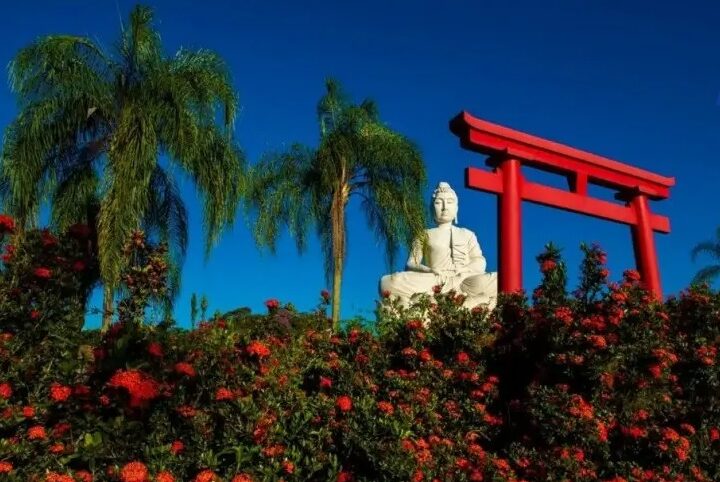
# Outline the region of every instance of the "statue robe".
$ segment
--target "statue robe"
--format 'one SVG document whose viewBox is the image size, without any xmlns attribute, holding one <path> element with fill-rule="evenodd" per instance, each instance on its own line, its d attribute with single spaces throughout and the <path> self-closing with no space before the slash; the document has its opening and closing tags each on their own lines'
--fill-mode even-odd
<svg viewBox="0 0 720 482">
<path fill-rule="evenodd" d="M 380 285 L 381 292 L 387 291 L 393 296 L 398 296 L 405 306 L 414 294 L 421 293 L 432 294 L 434 286 L 440 286 L 443 293 L 453 290 L 466 295 L 466 306 L 474 306 L 480 303 L 494 304 L 497 293 L 497 273 L 485 273 L 486 262 L 475 234 L 468 229 L 451 226 L 448 228 L 433 228 L 427 230 L 428 242 L 424 250 L 421 241 L 415 241 L 407 264 L 409 271 L 398 272 L 382 277 Z M 419 271 L 428 268 L 438 273 Z M 425 268 L 420 264 L 424 261 Z"/>
</svg>

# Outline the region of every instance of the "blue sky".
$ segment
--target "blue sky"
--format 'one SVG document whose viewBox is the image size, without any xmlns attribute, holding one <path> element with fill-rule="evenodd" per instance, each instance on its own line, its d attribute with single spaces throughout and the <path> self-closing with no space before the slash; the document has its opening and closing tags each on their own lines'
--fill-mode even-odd
<svg viewBox="0 0 720 482">
<path fill-rule="evenodd" d="M 655 235 L 665 293 L 681 291 L 702 263 L 691 263 L 688 251 L 699 241 L 711 238 L 720 221 L 717 192 L 720 154 L 720 5 L 714 2 L 559 2 L 454 0 L 449 2 L 392 0 L 359 2 L 247 0 L 223 1 L 148 1 L 155 8 L 158 27 L 168 54 L 181 47 L 214 49 L 229 63 L 242 105 L 235 132 L 251 164 L 263 153 L 298 141 L 314 145 L 318 137 L 314 111 L 326 76 L 336 76 L 355 99 L 374 98 L 386 123 L 414 140 L 422 150 L 429 175 L 428 194 L 441 179 L 452 183 L 460 197 L 460 225 L 476 231 L 492 271 L 497 269 L 495 197 L 463 188 L 464 167 L 484 164 L 480 156 L 461 150 L 447 123 L 461 109 L 488 120 L 677 178 L 669 200 L 653 204 L 654 211 L 671 217 L 672 234 Z M 318 242 L 312 241 L 303 257 L 298 255 L 291 239 L 285 235 L 275 256 L 257 251 L 242 215 L 205 262 L 199 205 L 191 183 L 182 183 L 190 210 L 191 238 L 176 315 L 179 324 L 188 326 L 190 293 L 208 294 L 211 312 L 245 306 L 262 312 L 264 300 L 274 297 L 303 309 L 313 308 L 326 285 Z M 4 2 L 0 8 L 3 23 L 0 63 L 7 64 L 21 47 L 38 37 L 55 32 L 89 36 L 110 50 L 120 30 L 118 10 L 124 18 L 135 3 L 121 0 L 45 0 L 30 2 Z M 562 246 L 574 281 L 581 242 L 599 242 L 608 252 L 612 277 L 634 265 L 629 227 L 527 204 L 523 205 L 525 286 L 532 288 L 540 278 L 533 258 L 549 240 Z M 382 248 L 367 230 L 357 204 L 349 204 L 349 250 L 342 297 L 343 317 L 360 316 L 372 319 L 378 278 L 387 271 Z M 17 111 L 9 88 L 0 88 L 0 127 L 4 128 Z M 392 270 L 403 269 L 404 252 Z M 89 317 L 89 326 L 98 325 L 97 317 Z"/>
</svg>

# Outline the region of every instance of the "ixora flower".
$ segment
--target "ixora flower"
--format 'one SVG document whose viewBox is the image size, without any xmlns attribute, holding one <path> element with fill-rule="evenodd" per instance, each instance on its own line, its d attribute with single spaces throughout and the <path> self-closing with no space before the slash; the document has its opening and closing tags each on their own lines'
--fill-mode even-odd
<svg viewBox="0 0 720 482">
<path fill-rule="evenodd" d="M 279 308 L 280 304 L 279 300 L 273 298 L 265 301 L 265 305 L 268 310 L 274 310 Z"/>
<path fill-rule="evenodd" d="M 155 477 L 155 482 L 175 482 L 176 479 L 174 477 L 170 472 L 166 471 L 160 471 Z"/>
<path fill-rule="evenodd" d="M 44 427 L 39 425 L 28 428 L 27 435 L 29 440 L 43 440 L 47 437 L 46 432 Z"/>
<path fill-rule="evenodd" d="M 556 268 L 557 264 L 554 260 L 548 259 L 543 262 L 540 269 L 542 273 L 547 273 L 552 270 Z"/>
<path fill-rule="evenodd" d="M 84 482 L 93 482 L 93 477 L 91 473 L 85 470 L 81 470 L 76 472 L 75 473 L 75 477 L 81 481 Z"/>
<path fill-rule="evenodd" d="M 34 269 L 34 276 L 40 279 L 47 279 L 51 278 L 52 274 L 51 270 L 48 268 L 43 267 L 39 267 Z"/>
<path fill-rule="evenodd" d="M 58 383 L 53 383 L 50 388 L 50 396 L 52 400 L 59 403 L 64 402 L 68 400 L 72 393 L 72 389 L 67 386 L 61 385 Z"/>
<path fill-rule="evenodd" d="M 124 388 L 130 396 L 130 407 L 139 407 L 158 397 L 159 395 L 157 382 L 148 375 L 138 370 L 118 370 L 110 379 L 108 386 L 114 388 Z"/>
<path fill-rule="evenodd" d="M 176 440 L 174 441 L 173 441 L 170 447 L 170 451 L 173 455 L 177 455 L 183 452 L 185 448 L 185 447 L 184 443 L 180 440 Z"/>
<path fill-rule="evenodd" d="M 190 363 L 184 362 L 180 362 L 175 364 L 174 369 L 176 373 L 192 378 L 196 376 L 196 372 L 194 368 Z"/>
<path fill-rule="evenodd" d="M 345 395 L 341 395 L 336 400 L 336 406 L 340 411 L 345 412 L 349 412 L 353 408 L 352 400 L 349 396 Z"/>
<path fill-rule="evenodd" d="M 8 382 L 2 382 L 4 383 L 0 383 L 0 398 L 4 399 L 8 399 L 12 396 L 13 392 L 12 387 Z"/>
<path fill-rule="evenodd" d="M 45 482 L 75 482 L 75 478 L 70 475 L 65 474 L 61 474 L 54 472 L 48 472 L 45 478 Z"/>
<path fill-rule="evenodd" d="M 220 479 L 213 471 L 209 470 L 204 470 L 199 473 L 195 476 L 194 482 L 216 482 L 220 480 Z"/>
<path fill-rule="evenodd" d="M 253 481 L 252 477 L 247 474 L 241 473 L 243 474 L 238 474 L 233 477 L 231 481 L 232 482 L 253 482 Z"/>
<path fill-rule="evenodd" d="M 261 358 L 268 357 L 271 353 L 269 348 L 263 343 L 259 341 L 255 340 L 248 344 L 246 349 L 249 354 Z"/>
<path fill-rule="evenodd" d="M 221 387 L 216 390 L 215 397 L 215 401 L 230 401 L 234 399 L 235 395 L 233 391 L 227 388 Z"/>
<path fill-rule="evenodd" d="M 12 463 L 5 461 L 0 461 L 0 474 L 5 474 L 9 473 L 13 470 L 13 466 Z"/>
<path fill-rule="evenodd" d="M 144 463 L 137 461 L 127 463 L 121 470 L 120 473 L 120 479 L 124 482 L 146 482 L 148 478 L 148 470 Z"/>
<path fill-rule="evenodd" d="M 7 233 L 12 233 L 15 228 L 15 223 L 14 219 L 10 216 L 6 215 L 0 215 L 0 234 Z"/>
</svg>

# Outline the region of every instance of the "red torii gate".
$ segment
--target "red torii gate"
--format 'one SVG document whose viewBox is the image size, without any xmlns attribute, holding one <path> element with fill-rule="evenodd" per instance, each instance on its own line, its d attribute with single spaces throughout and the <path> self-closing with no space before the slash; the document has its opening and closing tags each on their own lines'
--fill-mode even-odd
<svg viewBox="0 0 720 482">
<path fill-rule="evenodd" d="M 476 118 L 464 111 L 450 121 L 450 130 L 459 137 L 462 148 L 490 155 L 485 164 L 493 168 L 492 172 L 472 167 L 466 168 L 466 186 L 498 195 L 498 243 L 499 291 L 508 293 L 522 290 L 521 204 L 523 200 L 621 223 L 631 226 L 636 262 L 644 284 L 656 297 L 662 298 L 662 291 L 653 232 L 670 233 L 670 223 L 667 217 L 651 213 L 648 201 L 669 198 L 669 188 L 675 184 L 675 179 L 662 176 L 609 159 Z M 521 164 L 547 172 L 563 175 L 568 179 L 569 190 L 554 188 L 525 180 L 521 172 Z M 598 185 L 617 191 L 616 197 L 626 205 L 597 199 L 588 195 L 588 184 Z"/>
</svg>

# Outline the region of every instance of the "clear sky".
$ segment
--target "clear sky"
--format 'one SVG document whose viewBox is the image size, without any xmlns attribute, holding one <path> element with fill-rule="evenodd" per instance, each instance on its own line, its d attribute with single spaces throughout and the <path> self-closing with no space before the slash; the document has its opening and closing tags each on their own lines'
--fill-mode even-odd
<svg viewBox="0 0 720 482">
<path fill-rule="evenodd" d="M 275 0 L 219 1 L 164 0 L 147 2 L 155 8 L 157 23 L 168 54 L 181 47 L 213 49 L 222 55 L 230 66 L 242 106 L 236 125 L 237 136 L 251 164 L 264 152 L 298 141 L 315 145 L 318 135 L 314 112 L 326 76 L 336 76 L 356 100 L 371 96 L 378 104 L 385 123 L 416 141 L 424 155 L 429 177 L 428 196 L 439 180 L 450 181 L 460 196 L 460 225 L 476 231 L 491 270 L 497 269 L 495 196 L 463 188 L 463 173 L 467 165 L 484 165 L 482 157 L 462 150 L 448 128 L 448 120 L 463 109 L 481 118 L 677 178 L 669 200 L 652 204 L 654 211 L 671 217 L 672 234 L 656 236 L 665 293 L 676 293 L 685 287 L 702 263 L 692 263 L 688 253 L 698 241 L 711 238 L 720 221 L 717 187 L 720 176 L 720 4 L 712 1 L 617 1 L 593 2 L 370 0 L 359 1 Z M 189 325 L 190 293 L 207 294 L 211 312 L 245 306 L 264 312 L 263 300 L 274 297 L 303 309 L 313 308 L 326 285 L 318 243 L 313 241 L 301 257 L 288 236 L 283 237 L 275 256 L 257 251 L 241 214 L 205 263 L 199 205 L 190 182 L 182 182 L 190 210 L 191 241 L 175 315 L 180 325 Z M 3 2 L 0 11 L 3 22 L 0 63 L 7 64 L 19 48 L 41 35 L 60 32 L 89 36 L 110 50 L 120 31 L 118 11 L 125 18 L 134 3 L 126 0 L 38 0 L 30 2 Z M 634 265 L 629 227 L 525 203 L 523 210 L 525 286 L 532 289 L 540 278 L 533 258 L 549 240 L 563 247 L 573 281 L 576 277 L 580 243 L 597 241 L 608 251 L 611 277 Z M 381 246 L 372 238 L 355 203 L 349 205 L 349 256 L 346 267 L 342 303 L 344 317 L 359 316 L 373 318 L 378 278 L 387 271 Z M 17 111 L 8 87 L 0 88 L 0 127 L 4 128 Z M 392 270 L 403 269 L 404 252 Z M 98 317 L 90 317 L 89 326 L 97 326 Z"/>
</svg>

